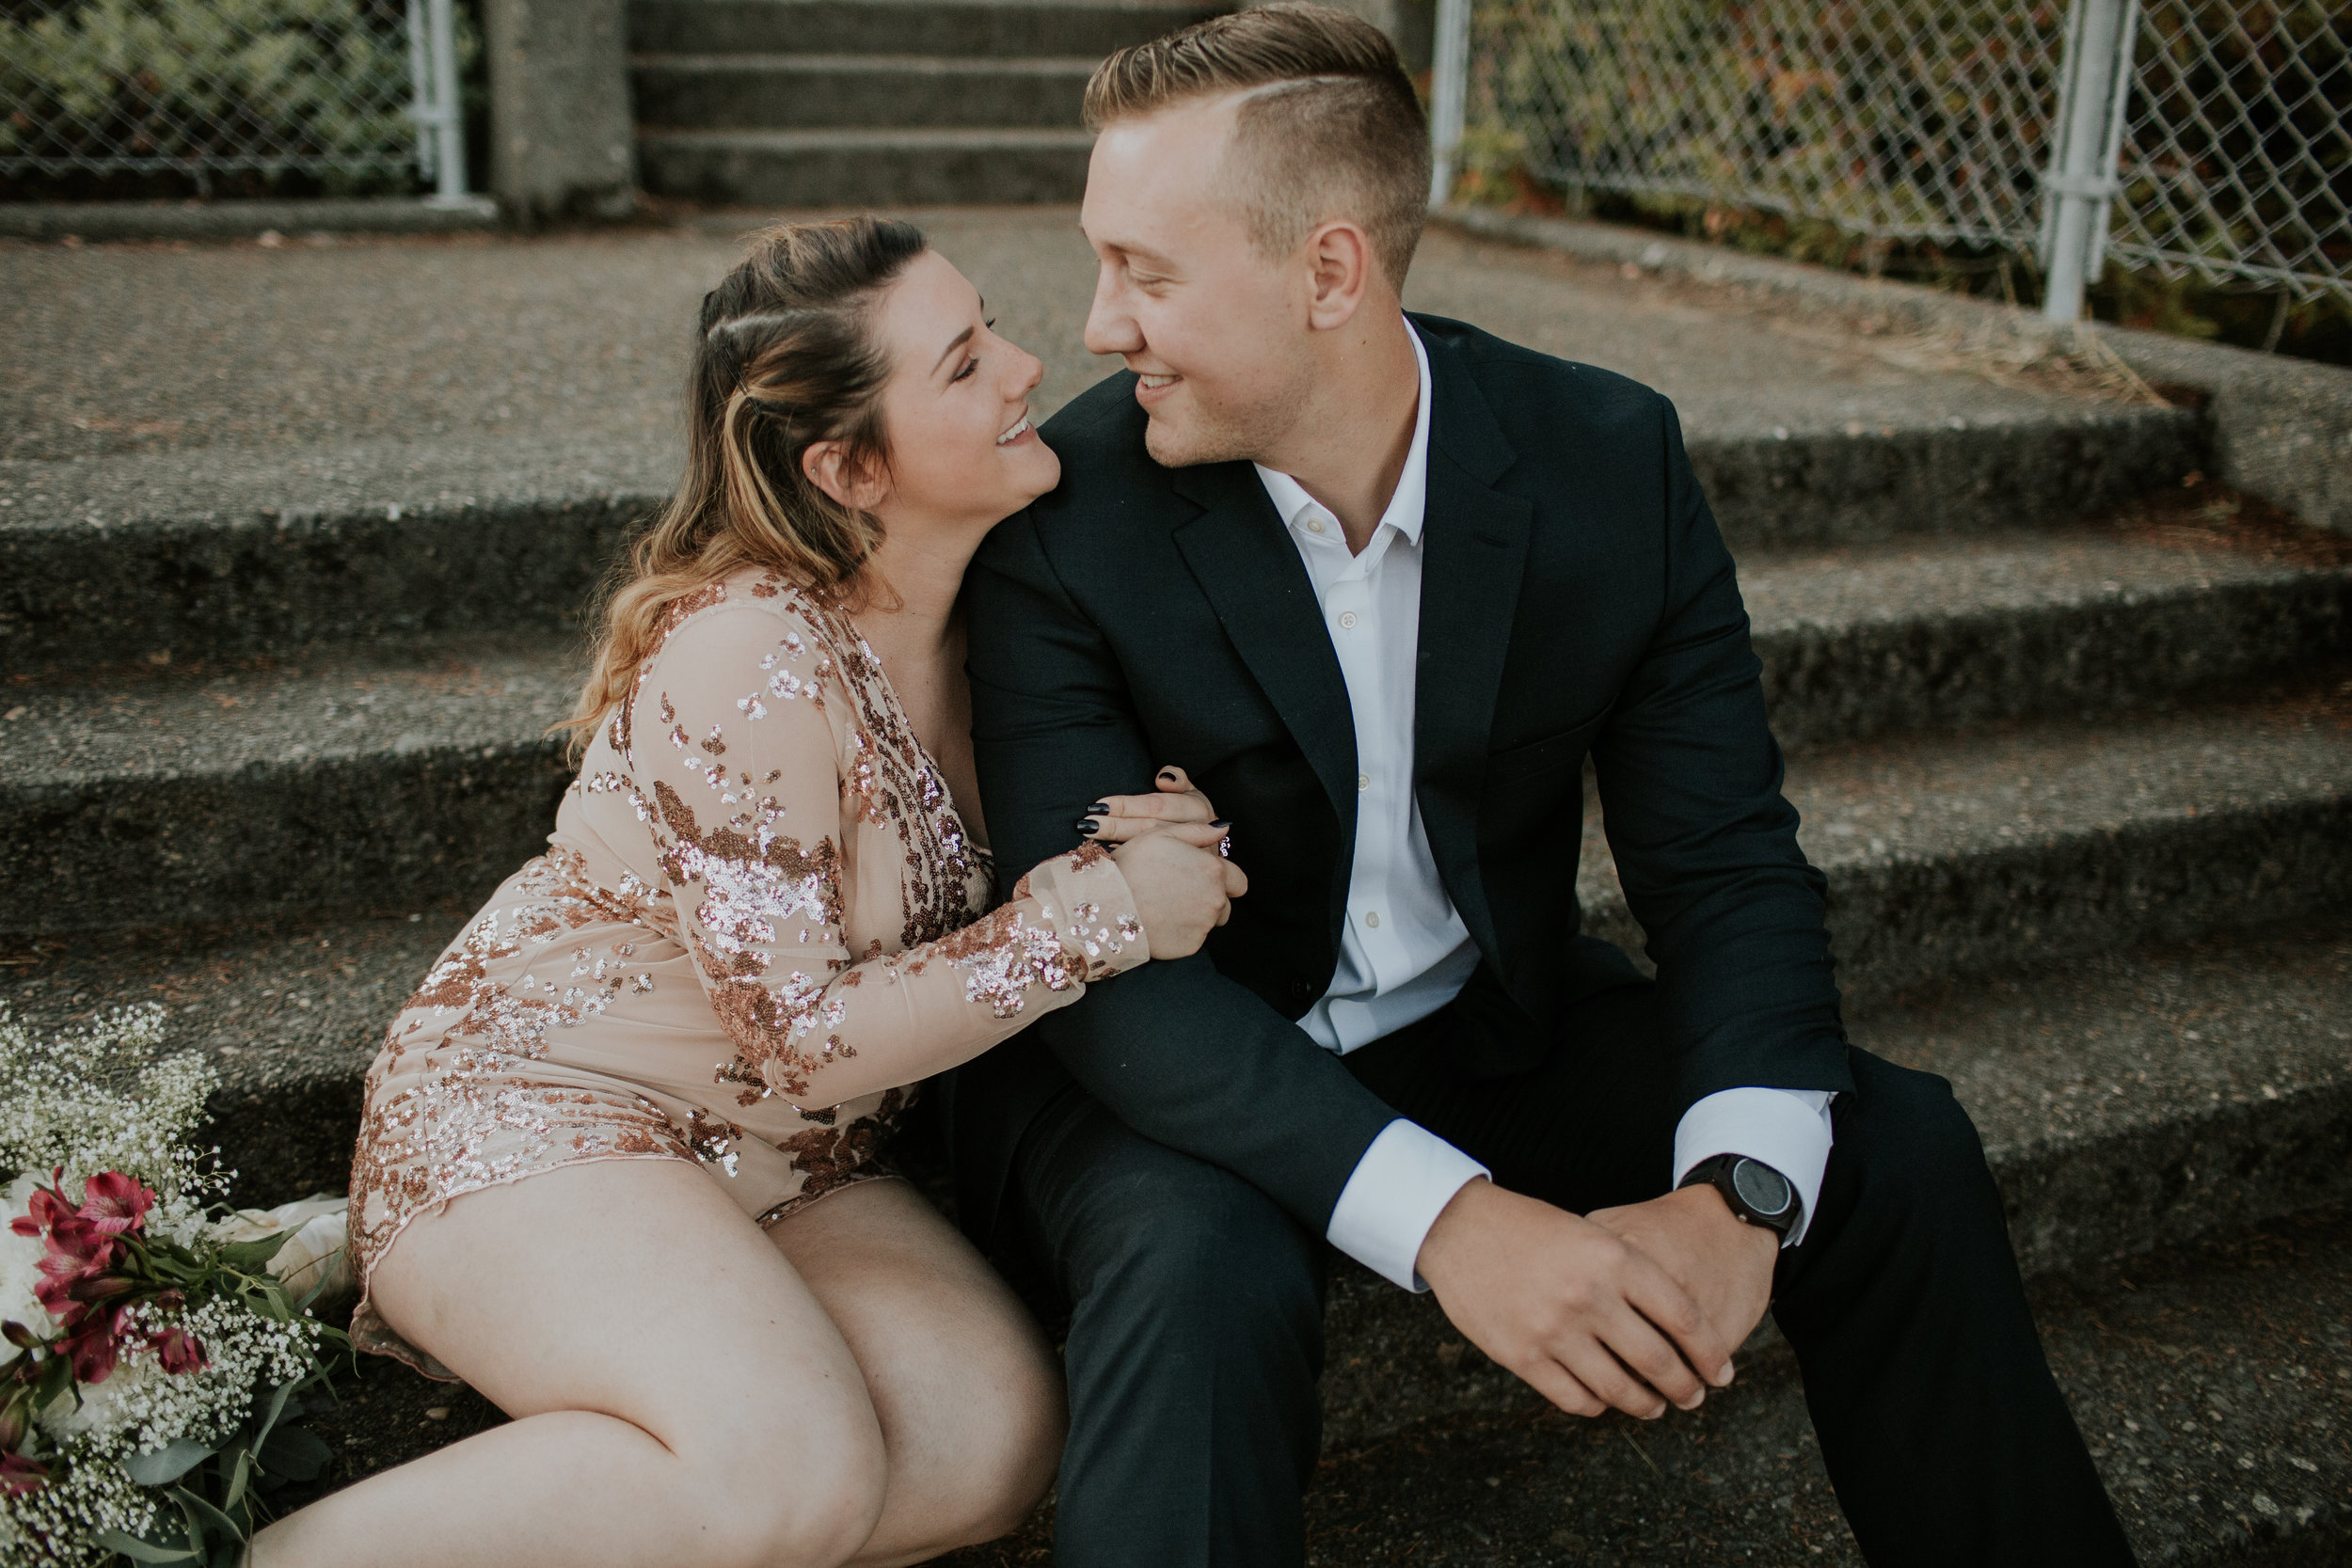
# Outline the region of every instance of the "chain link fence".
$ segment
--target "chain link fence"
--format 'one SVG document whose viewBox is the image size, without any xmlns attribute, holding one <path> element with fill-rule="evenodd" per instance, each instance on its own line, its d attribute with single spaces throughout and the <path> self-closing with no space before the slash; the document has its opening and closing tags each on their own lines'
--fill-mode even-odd
<svg viewBox="0 0 2352 1568">
<path fill-rule="evenodd" d="M 1668 194 L 1819 219 L 1872 238 L 1998 247 L 2050 258 L 2059 205 L 2069 196 L 2106 204 L 2088 259 L 2095 277 L 2100 251 L 2127 266 L 2227 285 L 2352 299 L 2352 5 L 2219 0 L 2103 0 L 2028 4 L 1951 0 L 1458 0 L 1446 8 L 1466 22 L 1459 166 L 1493 171 L 1516 166 L 1571 193 Z M 2068 124 L 2106 132 L 2101 147 L 2069 152 Z M 2115 59 L 2086 74 L 2083 55 L 2104 38 Z M 2088 118 L 2070 114 L 2077 88 L 2103 93 Z"/>
<path fill-rule="evenodd" d="M 10 196 L 258 193 L 283 189 L 290 175 L 299 189 L 332 194 L 400 193 L 437 183 L 444 196 L 463 195 L 465 166 L 455 98 L 459 56 L 475 49 L 472 31 L 446 0 L 0 0 L 0 177 Z"/>
</svg>

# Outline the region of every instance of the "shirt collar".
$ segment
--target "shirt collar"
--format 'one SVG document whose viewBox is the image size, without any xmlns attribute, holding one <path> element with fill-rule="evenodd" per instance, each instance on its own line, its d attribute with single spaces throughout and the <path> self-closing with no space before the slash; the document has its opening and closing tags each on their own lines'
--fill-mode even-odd
<svg viewBox="0 0 2352 1568">
<path fill-rule="evenodd" d="M 1419 380 L 1417 409 L 1413 436 L 1396 488 L 1380 520 L 1380 527 L 1393 527 L 1409 542 L 1417 545 L 1426 517 L 1427 457 L 1431 420 L 1432 377 L 1426 352 L 1416 329 L 1406 317 L 1407 335 L 1415 353 Z M 1291 476 L 1253 464 L 1262 483 L 1286 525 L 1296 527 L 1304 511 L 1320 504 Z"/>
</svg>

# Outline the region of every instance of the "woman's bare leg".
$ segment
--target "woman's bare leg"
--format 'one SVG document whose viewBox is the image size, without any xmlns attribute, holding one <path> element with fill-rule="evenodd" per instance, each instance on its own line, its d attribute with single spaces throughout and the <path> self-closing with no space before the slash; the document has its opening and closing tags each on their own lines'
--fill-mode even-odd
<svg viewBox="0 0 2352 1568">
<path fill-rule="evenodd" d="M 535 1563 L 575 1568 L 831 1568 L 860 1551 L 880 1514 L 885 1481 L 883 1437 L 856 1361 L 812 1291 L 706 1173 L 684 1162 L 635 1158 L 567 1167 L 469 1196 L 413 1222 L 373 1272 L 373 1300 L 387 1321 L 516 1419 L 332 1495 L 260 1533 L 253 1568 L 523 1568 Z"/>
<path fill-rule="evenodd" d="M 1046 1492 L 1058 1463 L 1066 1418 L 1059 1362 L 1027 1312 L 965 1239 L 906 1182 L 877 1180 L 829 1196 L 771 1227 L 771 1237 L 845 1337 L 863 1372 L 886 1444 L 888 1479 L 881 1522 L 856 1560 L 864 1568 L 920 1561 L 952 1548 L 993 1539 L 1015 1529 Z"/>
</svg>

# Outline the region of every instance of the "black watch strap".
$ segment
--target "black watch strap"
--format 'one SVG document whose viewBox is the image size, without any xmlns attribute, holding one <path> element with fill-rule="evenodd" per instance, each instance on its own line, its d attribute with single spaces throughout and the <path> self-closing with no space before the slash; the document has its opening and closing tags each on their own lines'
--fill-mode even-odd
<svg viewBox="0 0 2352 1568">
<path fill-rule="evenodd" d="M 1792 1183 L 1776 1169 L 1742 1156 L 1724 1154 L 1714 1156 L 1692 1166 L 1679 1186 L 1706 1183 L 1714 1186 L 1735 1214 L 1746 1222 L 1767 1227 L 1785 1237 L 1794 1229 L 1802 1214 L 1802 1203 Z"/>
</svg>

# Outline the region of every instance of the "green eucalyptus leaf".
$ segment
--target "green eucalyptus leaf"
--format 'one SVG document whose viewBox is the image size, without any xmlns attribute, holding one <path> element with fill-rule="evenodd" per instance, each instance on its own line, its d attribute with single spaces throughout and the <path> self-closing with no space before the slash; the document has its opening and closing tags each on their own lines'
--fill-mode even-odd
<svg viewBox="0 0 2352 1568">
<path fill-rule="evenodd" d="M 228 1510 L 236 1510 L 244 1497 L 252 1473 L 254 1460 L 251 1449 L 241 1447 L 236 1450 L 222 1506 Z"/>
<path fill-rule="evenodd" d="M 260 1455 L 262 1465 L 271 1474 L 293 1481 L 307 1481 L 315 1479 L 332 1460 L 332 1451 L 324 1440 L 302 1427 L 288 1425 L 277 1431 Z"/>
<path fill-rule="evenodd" d="M 219 1255 L 222 1264 L 240 1273 L 254 1274 L 263 1269 L 291 1238 L 294 1231 L 288 1230 L 261 1240 L 228 1244 L 221 1248 Z"/>
<path fill-rule="evenodd" d="M 164 1485 L 178 1480 L 189 1470 L 212 1455 L 215 1449 L 193 1439 L 183 1437 L 173 1440 L 162 1449 L 132 1454 L 123 1461 L 123 1468 L 136 1484 L 151 1487 Z"/>
<path fill-rule="evenodd" d="M 70 1358 L 54 1353 L 42 1363 L 34 1382 L 35 1402 L 43 1409 L 70 1393 L 78 1408 L 81 1402 L 78 1387 L 72 1377 Z"/>
<path fill-rule="evenodd" d="M 90 1539 L 96 1544 L 139 1562 L 163 1563 L 196 1561 L 201 1560 L 196 1552 L 183 1547 L 166 1546 L 135 1538 L 117 1529 L 102 1528 L 92 1532 Z"/>
<path fill-rule="evenodd" d="M 262 1418 L 253 1434 L 252 1443 L 257 1449 L 268 1444 L 273 1431 L 286 1409 L 289 1401 L 306 1380 L 297 1378 L 276 1387 L 272 1390 Z"/>
<path fill-rule="evenodd" d="M 206 1499 L 183 1487 L 175 1486 L 170 1494 L 189 1520 L 192 1543 L 202 1549 L 202 1535 L 207 1528 L 241 1542 L 246 1538 L 246 1532 L 237 1521 Z"/>
<path fill-rule="evenodd" d="M 168 1495 L 182 1513 L 189 1550 L 200 1560 L 207 1553 L 207 1546 L 203 1513 L 217 1513 L 183 1487 L 174 1485 Z"/>
</svg>

